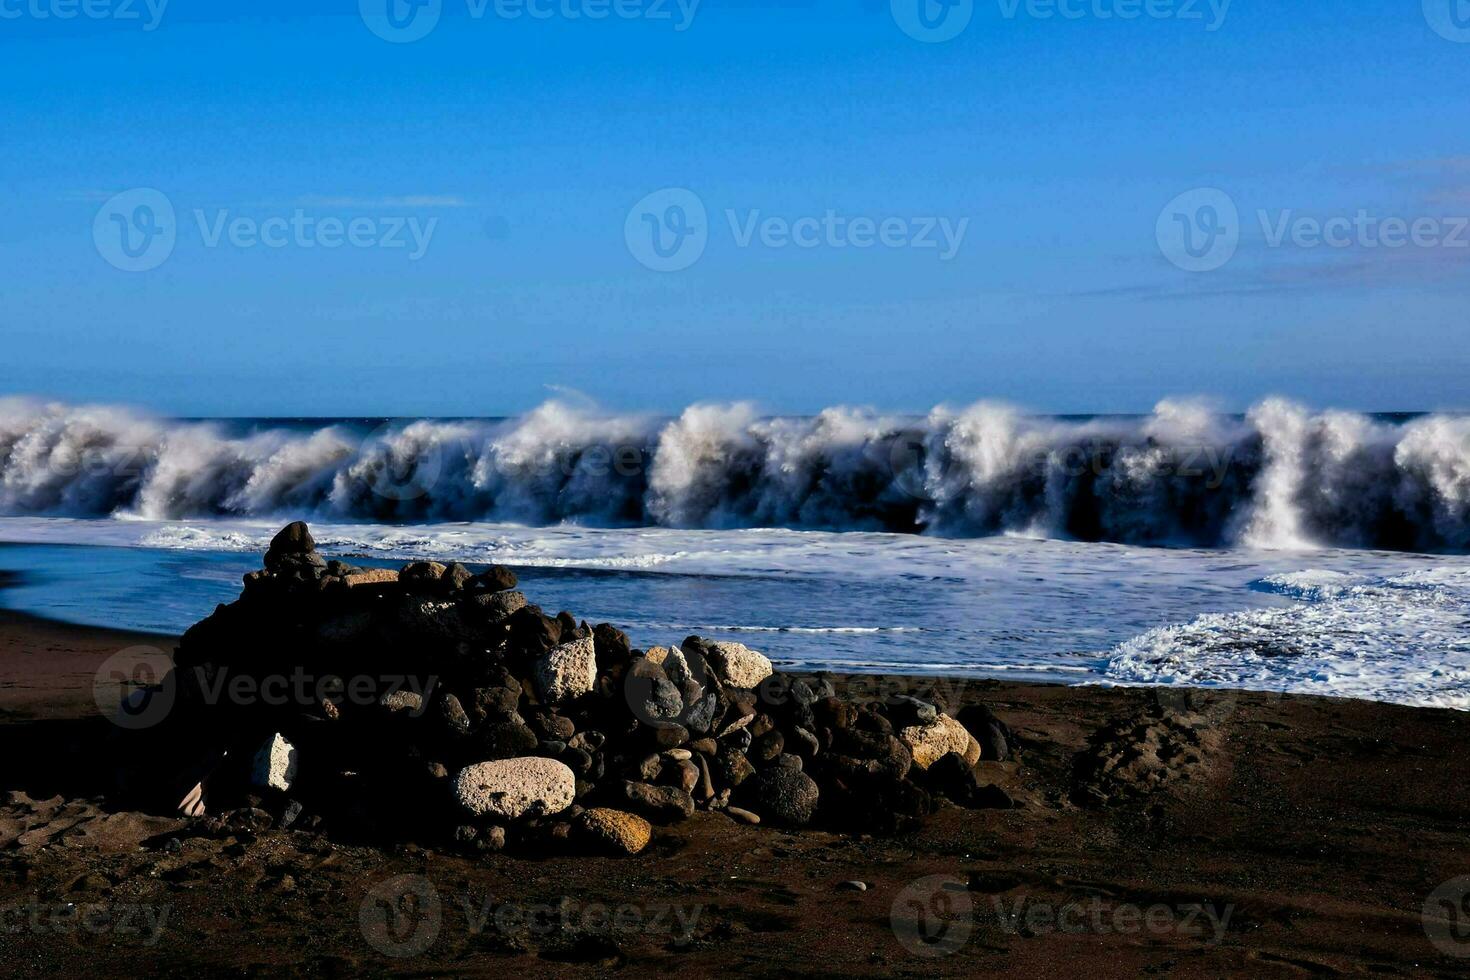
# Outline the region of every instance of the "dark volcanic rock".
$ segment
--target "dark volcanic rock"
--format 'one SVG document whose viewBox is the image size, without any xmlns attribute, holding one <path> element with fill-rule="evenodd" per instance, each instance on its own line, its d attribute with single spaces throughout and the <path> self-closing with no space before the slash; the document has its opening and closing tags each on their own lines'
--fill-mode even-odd
<svg viewBox="0 0 1470 980">
<path fill-rule="evenodd" d="M 315 543 L 306 523 L 299 521 L 290 523 L 274 536 L 265 557 L 265 565 L 268 570 L 275 570 L 287 556 L 312 554 L 315 550 Z"/>
<path fill-rule="evenodd" d="M 516 758 L 533 754 L 539 748 L 539 740 L 533 731 L 522 723 L 514 721 L 486 723 L 476 734 L 480 750 L 483 754 L 483 761 Z"/>
<path fill-rule="evenodd" d="M 744 754 L 728 746 L 721 749 L 712 762 L 711 767 L 713 775 L 723 785 L 737 787 L 754 773 L 754 768 Z"/>
<path fill-rule="evenodd" d="M 755 809 L 767 819 L 787 826 L 800 827 L 809 823 L 816 812 L 819 796 L 819 786 L 802 771 L 782 766 L 774 766 L 756 775 L 749 788 L 742 787 L 742 797 L 749 800 Z"/>
<path fill-rule="evenodd" d="M 502 591 L 504 592 L 483 593 L 471 596 L 466 605 L 467 610 L 473 615 L 488 623 L 499 623 L 528 604 L 523 592 L 515 591 Z"/>
<path fill-rule="evenodd" d="M 495 592 L 509 590 L 518 587 L 518 578 L 514 572 L 502 565 L 495 565 L 469 580 L 469 587 L 474 591 Z"/>
<path fill-rule="evenodd" d="M 939 711 L 934 705 L 911 696 L 900 695 L 889 699 L 885 704 L 890 722 L 897 728 L 916 726 L 925 726 L 935 723 Z"/>
<path fill-rule="evenodd" d="M 657 823 L 671 823 L 686 819 L 694 813 L 694 803 L 690 794 L 676 786 L 654 786 L 643 783 L 627 781 L 623 785 L 622 797 L 631 811 L 638 813 Z"/>
<path fill-rule="evenodd" d="M 993 714 L 985 705 L 968 705 L 959 711 L 955 718 L 975 739 L 981 747 L 981 759 L 989 761 L 1007 761 L 1014 750 L 1014 737 L 1008 726 Z"/>
<path fill-rule="evenodd" d="M 598 670 L 606 670 L 614 665 L 627 663 L 631 656 L 630 640 L 624 632 L 609 624 L 603 623 L 593 627 L 593 637 Z"/>
<path fill-rule="evenodd" d="M 518 707 L 522 692 L 518 685 L 515 689 L 503 687 L 482 687 L 475 690 L 474 708 L 476 720 L 480 722 L 503 722 L 518 718 Z"/>
</svg>

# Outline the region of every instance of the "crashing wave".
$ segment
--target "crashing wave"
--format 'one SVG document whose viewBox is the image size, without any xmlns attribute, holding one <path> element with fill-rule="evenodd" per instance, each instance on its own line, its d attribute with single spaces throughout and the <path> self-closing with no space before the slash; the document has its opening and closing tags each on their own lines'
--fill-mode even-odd
<svg viewBox="0 0 1470 980">
<path fill-rule="evenodd" d="M 691 406 L 675 419 L 600 415 L 555 401 L 508 420 L 417 420 L 315 426 L 162 420 L 117 408 L 0 401 L 0 514 L 34 516 L 133 516 L 151 519 L 285 515 L 382 522 L 494 521 L 725 529 L 750 527 L 917 532 L 954 536 L 1013 534 L 1134 544 L 1287 548 L 1329 546 L 1458 551 L 1470 550 L 1470 418 L 1449 414 L 1390 422 L 1344 412 L 1314 413 L 1283 400 L 1268 400 L 1242 418 L 1213 412 L 1198 402 L 1166 401 L 1148 417 L 1075 420 L 1026 415 L 1008 406 L 984 403 L 957 410 L 941 406 L 922 419 L 835 407 L 809 418 L 766 417 L 749 404 Z"/>
</svg>

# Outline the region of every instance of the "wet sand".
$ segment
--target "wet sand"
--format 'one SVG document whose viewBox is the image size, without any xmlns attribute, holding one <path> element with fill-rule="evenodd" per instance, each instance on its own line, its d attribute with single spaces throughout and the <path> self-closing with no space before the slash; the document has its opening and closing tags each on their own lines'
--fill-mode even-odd
<svg viewBox="0 0 1470 980">
<path fill-rule="evenodd" d="M 1006 789 L 1022 805 L 1012 810 L 943 809 L 917 833 L 887 838 L 742 826 L 715 812 L 660 830 L 651 849 L 637 858 L 463 856 L 305 831 L 197 823 L 118 808 L 106 759 L 116 731 L 96 707 L 92 680 L 107 656 L 140 643 L 171 651 L 172 639 L 63 625 L 0 611 L 0 958 L 13 976 L 256 975 L 684 975 L 1093 976 L 1464 976 L 1470 967 L 1470 917 L 1447 920 L 1461 894 L 1448 880 L 1470 873 L 1470 715 L 1310 697 L 967 683 L 960 700 L 985 702 L 1022 741 L 1018 759 L 981 763 L 981 777 Z"/>
</svg>

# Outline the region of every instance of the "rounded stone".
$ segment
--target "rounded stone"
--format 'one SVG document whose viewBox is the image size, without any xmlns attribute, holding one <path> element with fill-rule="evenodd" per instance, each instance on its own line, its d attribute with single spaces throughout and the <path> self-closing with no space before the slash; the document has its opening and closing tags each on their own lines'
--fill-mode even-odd
<svg viewBox="0 0 1470 980">
<path fill-rule="evenodd" d="M 783 767 L 772 767 L 760 773 L 754 778 L 751 790 L 747 795 L 755 804 L 758 811 L 778 823 L 798 827 L 808 824 L 815 813 L 819 796 L 819 789 L 816 783 L 801 770 Z"/>
<path fill-rule="evenodd" d="M 924 726 L 912 726 L 899 730 L 898 737 L 912 752 L 914 764 L 926 770 L 935 762 L 950 752 L 961 755 L 969 765 L 974 766 L 980 759 L 980 747 L 964 726 L 946 714 L 940 713 L 933 724 Z"/>
<path fill-rule="evenodd" d="M 652 836 L 652 827 L 649 821 L 637 815 L 610 808 L 596 807 L 584 811 L 574 825 L 577 831 L 588 843 L 601 850 L 630 855 L 638 854 L 648 845 Z"/>
<path fill-rule="evenodd" d="M 454 790 L 459 804 L 473 815 L 507 820 L 550 815 L 562 811 L 573 802 L 576 786 L 575 775 L 569 767 L 559 761 L 537 757 L 523 757 L 474 764 L 463 769 L 456 779 Z"/>
</svg>

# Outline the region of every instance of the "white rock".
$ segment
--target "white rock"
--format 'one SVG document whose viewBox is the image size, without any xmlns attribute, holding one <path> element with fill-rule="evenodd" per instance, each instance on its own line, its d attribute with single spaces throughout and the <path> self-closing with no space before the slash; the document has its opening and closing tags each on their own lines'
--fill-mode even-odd
<svg viewBox="0 0 1470 980">
<path fill-rule="evenodd" d="M 537 757 L 522 758 L 477 763 L 462 770 L 456 778 L 454 790 L 459 803 L 473 815 L 512 820 L 527 816 L 543 816 L 557 813 L 572 804 L 575 793 L 575 775 L 568 766 L 555 760 Z"/>
<path fill-rule="evenodd" d="M 707 642 L 709 667 L 723 683 L 732 687 L 749 689 L 754 688 L 773 673 L 772 662 L 762 654 L 736 642 Z"/>
<path fill-rule="evenodd" d="M 556 704 L 592 692 L 596 682 L 596 658 L 593 638 L 587 637 L 554 647 L 535 664 L 535 683 L 541 699 L 547 704 Z"/>
<path fill-rule="evenodd" d="M 980 746 L 960 723 L 946 714 L 940 713 L 933 724 L 925 726 L 912 726 L 901 729 L 897 736 L 912 752 L 914 763 L 922 769 L 927 769 L 935 762 L 946 754 L 954 752 L 963 756 L 968 764 L 974 766 L 979 760 Z"/>
<path fill-rule="evenodd" d="M 285 792 L 290 789 L 296 777 L 298 766 L 298 751 L 284 736 L 276 733 L 255 754 L 252 765 L 251 781 L 254 786 L 264 789 L 271 789 Z"/>
</svg>

